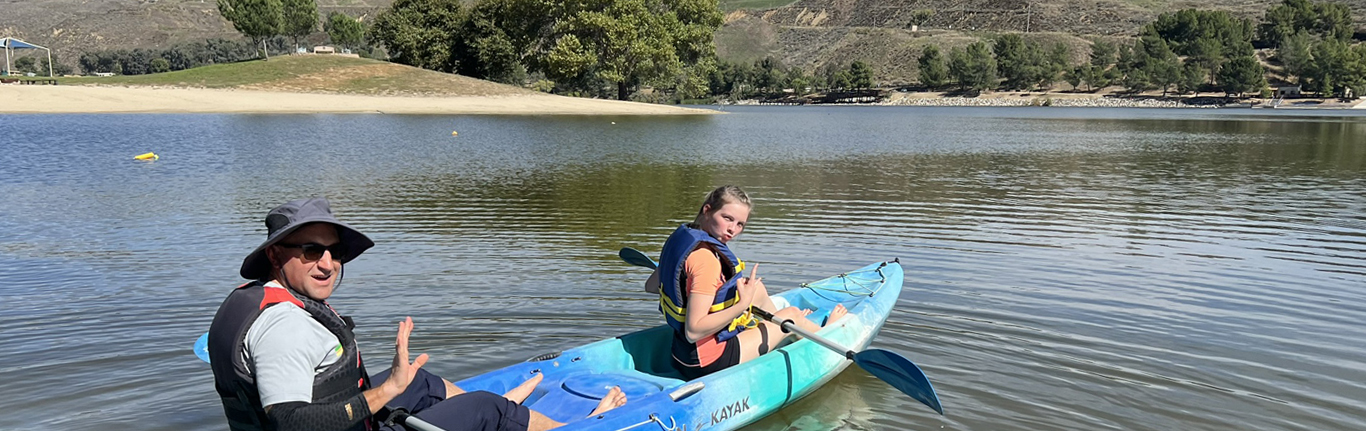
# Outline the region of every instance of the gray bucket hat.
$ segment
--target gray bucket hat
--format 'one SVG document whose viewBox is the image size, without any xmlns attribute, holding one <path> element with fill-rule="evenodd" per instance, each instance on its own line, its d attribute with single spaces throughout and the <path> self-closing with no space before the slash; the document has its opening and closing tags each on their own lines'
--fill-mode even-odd
<svg viewBox="0 0 1366 431">
<path fill-rule="evenodd" d="M 306 224 L 320 222 L 332 224 L 336 227 L 340 243 L 346 247 L 346 253 L 337 260 L 343 263 L 349 262 L 374 245 L 373 241 L 353 228 L 337 220 L 331 212 L 329 202 L 324 198 L 319 197 L 291 201 L 272 209 L 264 220 L 267 230 L 267 239 L 245 258 L 239 272 L 242 277 L 254 280 L 265 279 L 273 268 L 265 252 L 266 248 L 282 239 Z"/>
</svg>

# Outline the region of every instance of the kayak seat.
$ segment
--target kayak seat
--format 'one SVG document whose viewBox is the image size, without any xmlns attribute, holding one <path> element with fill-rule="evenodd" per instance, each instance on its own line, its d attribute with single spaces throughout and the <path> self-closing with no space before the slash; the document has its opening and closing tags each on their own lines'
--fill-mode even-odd
<svg viewBox="0 0 1366 431">
<path fill-rule="evenodd" d="M 565 422 L 582 419 L 592 411 L 613 386 L 618 386 L 629 400 L 642 400 L 651 395 L 684 383 L 679 380 L 630 371 L 581 371 L 565 375 L 557 385 L 553 386 L 530 407 L 556 421 Z"/>
</svg>

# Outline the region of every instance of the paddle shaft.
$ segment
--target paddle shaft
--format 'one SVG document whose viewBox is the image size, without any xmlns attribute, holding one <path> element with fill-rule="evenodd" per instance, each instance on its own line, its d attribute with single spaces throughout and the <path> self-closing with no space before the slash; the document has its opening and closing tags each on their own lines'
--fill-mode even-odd
<svg viewBox="0 0 1366 431">
<path fill-rule="evenodd" d="M 415 429 L 419 431 L 445 431 L 444 429 L 425 421 L 410 414 L 405 410 L 400 408 L 391 410 L 389 419 L 397 423 L 409 428 Z"/>
<path fill-rule="evenodd" d="M 773 314 L 751 305 L 750 311 L 768 321 L 778 324 L 784 331 L 792 332 L 840 354 L 880 380 L 930 407 L 942 415 L 943 409 L 931 382 L 921 369 L 911 361 L 894 352 L 878 349 L 868 349 L 862 352 L 853 351 L 803 329 L 790 320 L 778 321 Z M 627 263 L 652 269 L 657 268 L 657 263 L 640 251 L 628 247 L 621 249 L 619 256 Z"/>
<path fill-rule="evenodd" d="M 779 324 L 786 331 L 793 332 L 805 338 L 843 355 L 850 360 L 854 360 L 856 353 L 852 350 L 847 349 L 831 341 L 798 327 L 793 321 L 789 320 L 778 321 L 774 315 L 757 307 L 752 306 L 750 310 L 752 313 L 758 315 L 766 320 Z"/>
</svg>

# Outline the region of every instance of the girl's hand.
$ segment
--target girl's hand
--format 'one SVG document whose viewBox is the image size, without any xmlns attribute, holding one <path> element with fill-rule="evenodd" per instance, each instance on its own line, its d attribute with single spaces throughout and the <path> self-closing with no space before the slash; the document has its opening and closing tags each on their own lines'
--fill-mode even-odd
<svg viewBox="0 0 1366 431">
<path fill-rule="evenodd" d="M 757 277 L 758 264 L 756 263 L 750 271 L 749 275 L 738 280 L 737 287 L 740 299 L 745 309 L 748 309 L 752 304 L 758 289 L 763 286 L 762 279 Z"/>
</svg>

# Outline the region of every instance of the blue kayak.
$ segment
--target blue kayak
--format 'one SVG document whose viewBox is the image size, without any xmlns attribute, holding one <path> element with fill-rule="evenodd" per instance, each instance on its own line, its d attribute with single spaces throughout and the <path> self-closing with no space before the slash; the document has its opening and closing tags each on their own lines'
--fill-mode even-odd
<svg viewBox="0 0 1366 431">
<path fill-rule="evenodd" d="M 557 421 L 568 424 L 562 429 L 623 430 L 733 430 L 756 421 L 817 390 L 852 363 L 845 356 L 806 339 L 792 342 L 749 362 L 691 381 L 685 381 L 671 366 L 670 348 L 671 328 L 663 325 L 544 356 L 457 382 L 462 389 L 504 393 L 539 372 L 545 378 L 523 404 Z M 846 317 L 816 334 L 855 352 L 866 348 L 887 319 L 902 290 L 903 270 L 897 262 L 881 262 L 773 295 L 778 307 L 790 305 L 815 311 L 808 318 L 821 323 L 837 303 L 850 310 Z M 599 416 L 587 417 L 612 386 L 620 386 L 629 403 Z"/>
</svg>

